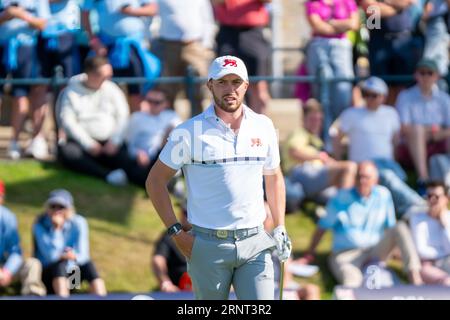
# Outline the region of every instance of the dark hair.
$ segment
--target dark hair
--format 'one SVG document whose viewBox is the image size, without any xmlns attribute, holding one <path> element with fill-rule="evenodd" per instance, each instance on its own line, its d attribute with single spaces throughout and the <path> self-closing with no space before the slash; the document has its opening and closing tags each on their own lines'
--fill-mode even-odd
<svg viewBox="0 0 450 320">
<path fill-rule="evenodd" d="M 98 69 L 104 65 L 109 64 L 109 62 L 107 58 L 102 56 L 92 56 L 94 57 L 89 57 L 85 59 L 84 64 L 84 71 L 85 73 L 89 73 L 97 71 Z"/>
<path fill-rule="evenodd" d="M 439 187 L 443 189 L 444 191 L 444 193 L 447 197 L 449 194 L 449 188 L 441 181 L 429 181 L 426 185 L 426 187 L 427 189 L 432 188 L 439 188 Z"/>
<path fill-rule="evenodd" d="M 323 112 L 322 107 L 320 103 L 317 99 L 311 98 L 306 101 L 304 106 L 303 108 L 303 112 L 304 116 L 308 115 L 310 113 L 314 112 L 318 112 L 322 113 Z"/>
</svg>

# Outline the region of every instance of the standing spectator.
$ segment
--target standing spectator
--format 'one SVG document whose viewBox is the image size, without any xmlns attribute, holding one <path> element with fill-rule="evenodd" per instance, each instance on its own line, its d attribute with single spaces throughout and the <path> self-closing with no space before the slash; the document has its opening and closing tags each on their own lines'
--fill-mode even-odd
<svg viewBox="0 0 450 320">
<path fill-rule="evenodd" d="M 150 79 L 154 79 L 155 66 L 152 65 L 153 57 L 146 49 L 144 44 L 146 31 L 146 22 L 141 18 L 154 16 L 157 12 L 157 5 L 154 0 L 85 0 L 82 10 L 82 23 L 88 34 L 90 39 L 89 43 L 91 48 L 97 55 L 108 56 L 113 67 L 115 76 L 120 77 L 146 77 Z M 140 110 L 143 97 L 144 85 L 129 84 L 128 87 L 128 93 L 130 101 L 130 107 L 132 112 Z M 98 21 L 99 25 L 98 36 L 94 34 L 90 23 L 89 14 L 89 10 L 96 10 L 99 17 Z"/>
<path fill-rule="evenodd" d="M 405 139 L 406 145 L 401 161 L 409 163 L 411 159 L 418 175 L 418 180 L 417 184 L 419 192 L 424 193 L 425 184 L 429 177 L 427 162 L 428 157 L 436 153 L 446 153 L 446 145 L 450 140 L 450 99 L 449 95 L 438 88 L 437 83 L 439 76 L 439 70 L 434 60 L 423 59 L 417 65 L 415 74 L 414 74 L 417 84 L 411 88 L 407 89 L 400 93 L 396 105 L 402 125 L 402 133 Z"/>
<path fill-rule="evenodd" d="M 292 183 L 301 183 L 305 192 L 305 196 L 311 199 L 316 197 L 326 189 L 332 186 L 339 188 L 349 188 L 353 186 L 356 172 L 356 165 L 349 161 L 335 161 L 324 149 L 324 144 L 320 137 L 322 131 L 323 119 L 323 113 L 320 103 L 314 99 L 309 99 L 305 105 L 303 113 L 304 124 L 303 128 L 299 128 L 288 137 L 284 147 L 284 170 Z"/>
<path fill-rule="evenodd" d="M 403 216 L 413 205 L 423 205 L 424 200 L 406 184 L 406 174 L 400 165 L 395 161 L 394 154 L 395 147 L 398 143 L 400 138 L 400 120 L 395 108 L 384 104 L 388 91 L 386 83 L 378 77 L 371 77 L 361 84 L 362 95 L 366 101 L 366 106 L 359 108 L 350 108 L 344 111 L 339 118 L 334 146 L 335 155 L 337 159 L 341 159 L 343 152 L 343 137 L 348 136 L 349 160 L 356 162 L 371 161 L 375 163 L 379 172 L 380 184 L 388 188 L 392 195 L 398 216 Z"/>
<path fill-rule="evenodd" d="M 37 52 L 36 48 L 38 32 L 44 30 L 47 20 L 50 16 L 50 12 L 48 0 L 20 0 L 14 1 L 0 0 L 0 55 L 3 59 L 0 64 L 0 77 L 5 78 L 9 73 L 14 79 L 31 78 L 39 76 L 41 66 L 37 58 Z M 13 133 L 8 150 L 8 156 L 13 159 L 21 158 L 21 151 L 18 141 L 31 105 L 32 113 L 33 131 L 31 145 L 36 144 L 40 152 L 36 152 L 36 157 L 47 156 L 47 145 L 41 133 L 46 111 L 46 104 L 32 96 L 41 96 L 39 86 L 33 87 L 30 93 L 30 85 L 13 85 L 12 90 L 13 101 L 12 112 L 12 123 Z"/>
<path fill-rule="evenodd" d="M 15 215 L 3 205 L 5 196 L 5 188 L 4 184 L 0 179 L 0 287 L 6 287 L 12 284 L 16 279 L 20 279 L 22 285 L 21 292 L 22 295 L 33 295 L 44 296 L 46 293 L 45 287 L 41 281 L 42 267 L 39 261 L 34 258 L 29 258 L 24 261 L 20 245 L 20 241 L 18 233 L 17 222 Z"/>
<path fill-rule="evenodd" d="M 57 110 L 57 117 L 66 139 L 59 142 L 58 155 L 62 163 L 71 169 L 101 178 L 114 185 L 125 185 L 128 179 L 124 169 L 128 169 L 128 157 L 125 145 L 123 143 L 129 116 L 129 109 L 125 96 L 119 87 L 111 81 L 112 69 L 106 58 L 99 56 L 86 59 L 85 64 L 85 73 L 72 77 L 68 85 L 60 95 Z"/>
<path fill-rule="evenodd" d="M 90 286 L 91 293 L 102 296 L 106 296 L 106 290 L 104 282 L 99 276 L 95 267 L 89 256 L 89 247 L 88 228 L 86 220 L 75 211 L 72 195 L 67 190 L 61 189 L 51 191 L 46 202 L 46 212 L 38 217 L 33 226 L 33 235 L 35 255 L 41 262 L 43 266 L 43 280 L 49 293 L 53 292 L 59 296 L 66 297 L 70 295 L 70 285 L 66 278 L 73 272 L 80 271 L 80 281 L 88 280 Z"/>
<path fill-rule="evenodd" d="M 327 205 L 326 215 L 319 220 L 317 228 L 314 233 L 308 252 L 299 262 L 304 261 L 311 262 L 314 258 L 315 250 L 326 230 L 330 229 L 333 233 L 333 241 L 332 252 L 329 258 L 329 266 L 337 281 L 345 286 L 358 287 L 362 285 L 363 279 L 362 269 L 364 265 L 377 259 L 382 261 L 386 260 L 395 247 L 399 245 L 405 270 L 408 274 L 409 279 L 413 284 L 418 285 L 422 283 L 420 275 L 420 261 L 414 246 L 413 240 L 408 228 L 404 222 L 396 222 L 394 209 L 390 192 L 385 188 L 377 184 L 378 176 L 376 166 L 372 163 L 367 161 L 359 164 L 355 188 L 341 190 Z"/>
<path fill-rule="evenodd" d="M 187 265 L 186 258 L 177 247 L 172 238 L 165 232 L 161 236 L 156 245 L 154 253 L 152 257 L 152 270 L 158 280 L 160 289 L 163 292 L 177 292 L 181 290 L 192 290 L 192 285 L 191 280 L 187 271 Z M 191 227 L 186 218 L 186 214 L 184 211 L 180 217 L 180 223 L 182 224 L 183 230 L 188 231 L 192 228 Z"/>
<path fill-rule="evenodd" d="M 410 223 L 417 250 L 422 262 L 421 276 L 426 284 L 437 284 L 450 286 L 450 212 L 448 209 L 448 188 L 441 183 L 430 182 L 427 186 L 427 195 L 429 208 L 427 212 L 418 213 L 411 216 Z"/>
<path fill-rule="evenodd" d="M 229 55 L 233 55 L 241 57 L 247 66 L 249 71 L 249 76 L 265 76 L 269 75 L 271 49 L 270 44 L 266 39 L 262 29 L 268 26 L 270 19 L 266 4 L 271 2 L 271 0 L 211 0 L 213 4 L 216 18 L 219 24 L 219 31 L 216 38 L 218 56 Z M 251 83 L 248 92 L 248 104 L 256 113 L 267 113 L 267 105 L 270 99 L 269 87 L 267 81 L 259 81 L 255 83 Z"/>
<path fill-rule="evenodd" d="M 368 18 L 367 23 L 370 37 L 368 47 L 371 74 L 376 76 L 389 75 L 399 75 L 412 74 L 414 70 L 415 66 L 422 56 L 424 46 L 422 37 L 416 33 L 417 24 L 421 9 L 415 4 L 416 0 L 390 0 L 386 1 L 368 0 L 361 0 L 360 4 L 365 11 Z M 405 86 L 394 82 L 389 84 L 391 90 L 387 99 L 387 103 L 393 105 L 400 90 Z"/>
<path fill-rule="evenodd" d="M 307 48 L 307 65 L 308 73 L 312 75 L 318 75 L 321 68 L 328 78 L 354 78 L 352 51 L 352 45 L 346 34 L 349 31 L 359 29 L 360 25 L 358 8 L 354 0 L 322 0 L 316 1 L 310 0 L 305 3 L 308 20 L 313 32 L 312 38 Z M 335 120 L 343 110 L 351 105 L 352 99 L 352 83 L 344 81 L 330 83 L 330 114 L 324 115 L 330 119 L 329 123 Z M 315 88 L 315 95 L 317 99 L 319 95 L 318 88 Z"/>
<path fill-rule="evenodd" d="M 207 77 L 208 67 L 214 55 L 212 49 L 215 30 L 214 19 L 211 5 L 209 0 L 192 0 L 188 1 L 168 0 L 158 0 L 159 9 L 159 13 L 161 20 L 160 34 L 161 55 L 163 62 L 163 76 L 185 76 L 189 65 L 193 70 L 197 76 Z M 186 91 L 186 96 L 191 99 L 194 103 L 191 107 L 191 116 L 195 116 L 203 111 L 202 102 L 207 94 L 205 86 L 195 86 L 195 92 L 192 92 L 193 96 L 189 97 L 189 92 Z M 169 104 L 173 106 L 178 92 L 180 88 L 179 84 L 167 85 Z"/>
<path fill-rule="evenodd" d="M 160 88 L 154 88 L 146 94 L 145 100 L 148 104 L 149 110 L 137 112 L 133 113 L 130 118 L 126 135 L 126 142 L 129 155 L 134 163 L 130 165 L 129 179 L 141 187 L 145 188 L 145 181 L 152 166 L 157 159 L 160 151 L 164 145 L 169 134 L 172 129 L 182 122 L 174 110 L 169 109 L 169 103 L 166 92 Z"/>
</svg>

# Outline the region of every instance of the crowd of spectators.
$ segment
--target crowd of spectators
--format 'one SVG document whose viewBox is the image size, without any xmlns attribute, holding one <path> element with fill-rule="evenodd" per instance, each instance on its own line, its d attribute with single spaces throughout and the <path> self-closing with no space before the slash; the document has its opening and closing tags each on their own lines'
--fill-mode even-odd
<svg viewBox="0 0 450 320">
<path fill-rule="evenodd" d="M 330 85 L 330 108 L 322 109 L 319 86 L 314 84 L 302 108 L 303 126 L 295 128 L 282 146 L 282 160 L 288 195 L 298 208 L 305 198 L 323 206 L 317 228 L 306 254 L 291 263 L 313 263 L 316 245 L 326 230 L 333 231 L 333 245 L 329 259 L 330 269 L 338 282 L 348 286 L 363 286 L 363 270 L 369 263 L 385 261 L 395 247 L 399 247 L 405 270 L 412 284 L 427 283 L 449 285 L 450 227 L 448 204 L 450 181 L 450 98 L 445 78 L 448 73 L 448 3 L 443 0 L 421 1 L 403 0 L 307 0 L 304 4 L 307 22 L 311 27 L 311 38 L 306 47 L 302 73 L 316 75 L 320 72 L 330 78 L 342 78 Z M 270 25 L 270 0 L 98 0 L 0 0 L 0 76 L 16 78 L 52 77 L 58 65 L 69 80 L 58 96 L 52 97 L 48 85 L 13 85 L 2 90 L 12 97 L 12 134 L 7 154 L 14 161 L 28 154 L 39 160 L 47 158 L 49 149 L 43 131 L 43 123 L 53 99 L 57 133 L 56 159 L 69 169 L 97 177 L 115 186 L 123 186 L 130 182 L 144 188 L 146 178 L 170 131 L 182 122 L 173 107 L 181 86 L 169 83 L 155 86 L 152 81 L 159 76 L 184 76 L 190 67 L 197 76 L 206 76 L 209 63 L 216 55 L 236 55 L 244 60 L 251 76 L 269 75 L 271 50 L 265 31 Z M 33 227 L 34 258 L 23 261 L 15 217 L 3 204 L 4 186 L 0 186 L 0 286 L 8 286 L 16 276 L 22 283 L 22 293 L 42 295 L 49 291 L 67 297 L 67 269 L 75 266 L 81 270 L 81 278 L 88 281 L 93 294 L 106 295 L 106 288 L 89 256 L 86 219 L 75 213 L 73 198 L 67 190 L 54 190 L 45 203 L 46 212 L 38 216 Z M 171 292 L 187 287 L 182 258 L 167 239 L 162 238 L 153 259 L 153 267 L 162 291 Z M 257 112 L 266 113 L 271 94 L 267 81 L 250 82 L 247 104 Z M 202 102 L 209 97 L 204 85 L 198 84 L 192 94 L 191 116 L 203 112 Z M 369 62 L 370 77 L 358 83 L 350 81 L 356 73 L 355 66 L 365 55 Z M 31 109 L 32 135 L 26 150 L 20 149 L 19 138 Z M 147 77 L 148 83 L 128 83 L 124 89 L 110 79 L 114 77 Z M 379 76 L 408 75 L 414 77 L 415 83 L 384 81 Z M 154 16 L 160 19 L 159 34 L 148 34 Z M 367 53 L 357 50 L 357 41 L 366 41 Z M 325 115 L 334 122 L 330 127 L 324 121 Z M 173 273 L 167 270 L 172 265 L 179 270 Z M 366 39 L 360 35 L 368 30 Z"/>
</svg>

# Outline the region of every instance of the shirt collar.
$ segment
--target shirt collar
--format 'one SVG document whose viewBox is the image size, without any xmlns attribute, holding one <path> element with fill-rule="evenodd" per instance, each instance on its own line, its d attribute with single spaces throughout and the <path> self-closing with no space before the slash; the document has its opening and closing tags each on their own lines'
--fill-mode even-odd
<svg viewBox="0 0 450 320">
<path fill-rule="evenodd" d="M 216 118 L 217 116 L 215 111 L 214 104 L 212 104 L 203 112 L 205 120 L 206 119 L 211 118 Z M 243 119 L 247 119 L 248 117 L 248 108 L 244 103 L 243 108 Z"/>
</svg>

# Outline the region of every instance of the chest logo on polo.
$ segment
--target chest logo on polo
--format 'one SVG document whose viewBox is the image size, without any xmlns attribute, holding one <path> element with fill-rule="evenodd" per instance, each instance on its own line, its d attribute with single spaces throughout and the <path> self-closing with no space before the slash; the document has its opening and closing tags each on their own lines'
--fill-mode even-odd
<svg viewBox="0 0 450 320">
<path fill-rule="evenodd" d="M 262 145 L 261 139 L 259 138 L 251 138 L 251 147 L 257 146 L 255 147 L 261 147 Z"/>
<path fill-rule="evenodd" d="M 237 61 L 233 59 L 224 59 L 224 63 L 222 67 L 230 66 L 233 67 L 237 67 Z"/>
</svg>

